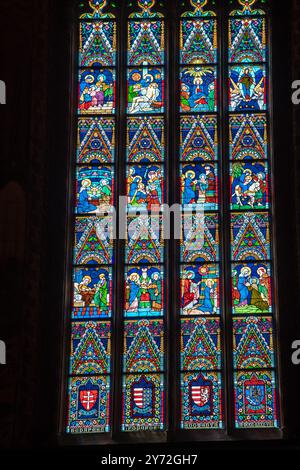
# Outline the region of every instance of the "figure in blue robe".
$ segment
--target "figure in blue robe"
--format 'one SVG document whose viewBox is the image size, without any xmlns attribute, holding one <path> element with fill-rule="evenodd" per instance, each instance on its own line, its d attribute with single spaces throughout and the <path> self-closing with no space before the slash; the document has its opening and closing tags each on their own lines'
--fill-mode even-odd
<svg viewBox="0 0 300 470">
<path fill-rule="evenodd" d="M 207 286 L 204 289 L 204 300 L 202 304 L 200 306 L 199 310 L 205 313 L 208 312 L 211 314 L 213 313 L 214 306 L 211 297 L 211 288 Z"/>
<path fill-rule="evenodd" d="M 195 185 L 196 183 L 193 176 L 189 176 L 189 172 L 187 172 L 184 183 L 183 202 L 183 204 L 191 204 L 196 202 L 196 198 Z"/>
<path fill-rule="evenodd" d="M 238 289 L 240 296 L 240 304 L 242 305 L 246 305 L 248 304 L 249 290 L 247 285 L 249 282 L 249 278 L 251 274 L 251 270 L 249 274 L 249 268 L 246 267 L 242 269 L 238 279 L 237 289 Z"/>
<path fill-rule="evenodd" d="M 140 287 L 138 283 L 132 280 L 129 281 L 129 285 L 130 289 L 129 298 L 129 305 L 131 306 L 133 302 L 137 299 L 137 297 Z"/>
<path fill-rule="evenodd" d="M 96 210 L 96 209 L 95 205 L 91 204 L 90 205 L 88 192 L 85 186 L 83 186 L 80 191 L 78 201 L 78 212 L 83 213 L 88 213 Z"/>
<path fill-rule="evenodd" d="M 252 182 L 252 178 L 249 182 L 249 177 L 251 176 L 251 172 L 248 172 L 246 171 L 240 176 L 239 181 L 239 185 L 241 188 L 243 193 L 248 190 Z M 246 180 L 247 178 L 247 182 L 245 182 Z"/>
<path fill-rule="evenodd" d="M 235 189 L 235 191 L 233 195 L 233 199 L 235 203 L 239 204 L 239 200 L 243 200 L 244 204 L 249 199 L 247 195 L 246 194 L 250 187 L 253 182 L 252 173 L 250 170 L 246 170 L 239 176 L 241 177 L 237 178 L 233 181 L 233 185 Z M 237 186 L 239 187 L 241 192 L 239 196 L 239 198 L 236 193 Z"/>
</svg>

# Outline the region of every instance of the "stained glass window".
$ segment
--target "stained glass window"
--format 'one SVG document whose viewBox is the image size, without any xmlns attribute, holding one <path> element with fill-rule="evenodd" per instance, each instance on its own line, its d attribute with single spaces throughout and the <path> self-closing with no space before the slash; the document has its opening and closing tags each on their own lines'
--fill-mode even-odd
<svg viewBox="0 0 300 470">
<path fill-rule="evenodd" d="M 267 21 L 265 12 L 256 8 L 254 0 L 239 0 L 242 8 L 232 11 L 229 20 L 229 141 L 230 205 L 231 213 L 230 217 L 232 278 L 233 350 L 235 427 L 240 428 L 257 428 L 278 427 L 278 407 L 276 394 L 277 384 L 274 356 L 274 333 L 275 323 L 274 286 L 271 231 L 272 225 L 270 182 L 271 173 L 270 134 L 270 97 L 267 84 L 269 78 L 267 74 L 269 59 Z"/>
<path fill-rule="evenodd" d="M 260 0 L 232 0 L 228 2 L 213 0 L 82 0 L 80 4 L 78 53 L 76 119 L 76 149 L 74 153 L 72 228 L 72 271 L 68 288 L 68 392 L 66 429 L 68 433 L 119 435 L 124 439 L 133 433 L 140 438 L 177 433 L 188 436 L 192 429 L 201 437 L 208 434 L 222 436 L 242 429 L 275 429 L 280 427 L 277 365 L 275 279 L 273 224 L 270 47 L 269 17 Z M 179 218 L 173 217 L 168 228 L 169 206 L 175 202 L 180 209 Z M 171 237 L 179 231 L 179 240 Z"/>
<path fill-rule="evenodd" d="M 165 281 L 164 259 L 165 253 L 162 231 L 162 222 L 159 212 L 165 201 L 164 175 L 165 171 L 165 87 L 165 23 L 162 12 L 152 9 L 154 1 L 142 0 L 137 2 L 139 9 L 130 12 L 127 25 L 128 39 L 127 66 L 127 158 L 126 167 L 128 227 L 125 248 L 125 298 L 124 311 L 125 333 L 124 338 L 122 431 L 163 430 L 165 426 Z"/>
<path fill-rule="evenodd" d="M 88 12 L 80 13 L 79 30 L 78 85 L 77 141 L 75 183 L 75 220 L 73 262 L 71 326 L 67 433 L 102 433 L 111 431 L 111 411 L 112 329 L 114 293 L 114 245 L 112 233 L 112 215 L 105 214 L 115 202 L 114 179 L 115 170 L 116 92 L 116 21 L 114 15 L 105 9 L 106 1 L 91 0 Z"/>
<path fill-rule="evenodd" d="M 181 200 L 184 210 L 183 236 L 181 242 L 181 342 L 180 346 L 181 364 L 181 395 L 180 424 L 183 429 L 209 429 L 223 427 L 222 395 L 223 395 L 221 332 L 222 332 L 220 294 L 220 260 L 219 173 L 219 122 L 220 103 L 218 95 L 218 71 L 219 57 L 217 43 L 218 19 L 215 11 L 203 10 L 204 2 L 191 1 L 191 6 L 195 9 L 183 13 L 180 22 L 180 88 L 181 92 L 180 113 L 180 147 L 181 163 L 179 169 L 181 180 Z"/>
</svg>

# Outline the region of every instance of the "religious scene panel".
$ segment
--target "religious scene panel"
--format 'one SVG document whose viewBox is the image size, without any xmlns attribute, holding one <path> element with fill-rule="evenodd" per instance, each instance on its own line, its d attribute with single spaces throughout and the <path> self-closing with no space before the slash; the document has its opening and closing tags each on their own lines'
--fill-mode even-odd
<svg viewBox="0 0 300 470">
<path fill-rule="evenodd" d="M 106 69 L 81 69 L 79 73 L 79 107 L 78 111 L 80 115 L 103 114 L 115 114 L 115 99 L 116 77 L 115 69 Z"/>
<path fill-rule="evenodd" d="M 181 267 L 181 315 L 220 315 L 220 289 L 219 266 L 216 264 L 189 264 Z"/>
<path fill-rule="evenodd" d="M 73 278 L 73 305 L 72 318 L 78 320 L 78 319 L 93 318 L 109 318 L 112 314 L 112 295 L 113 291 L 112 280 L 112 267 L 101 266 L 103 267 L 82 267 L 74 269 Z"/>
<path fill-rule="evenodd" d="M 247 111 L 252 111 L 267 110 L 267 86 L 266 67 L 261 65 L 248 65 L 240 64 L 242 65 L 230 66 L 229 69 L 229 80 L 230 84 L 229 93 L 229 99 L 230 101 L 229 110 L 234 112 Z"/>
<path fill-rule="evenodd" d="M 156 68 L 143 66 L 145 67 L 133 68 L 128 69 L 128 82 L 127 87 L 128 91 L 127 106 L 127 111 L 129 115 L 138 114 L 143 114 L 164 113 L 165 84 L 164 73 L 164 68 L 158 67 Z"/>
<path fill-rule="evenodd" d="M 125 307 L 124 316 L 129 318 L 142 317 L 147 317 L 164 316 L 164 271 L 162 266 L 153 266 L 137 265 L 135 266 L 127 266 L 125 274 Z"/>
<path fill-rule="evenodd" d="M 191 163 L 189 164 L 183 164 L 180 166 L 181 182 L 182 191 L 181 192 L 181 202 L 185 207 L 186 210 L 200 209 L 202 208 L 206 211 L 211 211 L 218 210 L 218 169 L 216 164 L 212 163 Z"/>
<path fill-rule="evenodd" d="M 161 206 L 164 202 L 164 166 L 155 164 L 149 165 L 141 165 L 136 164 L 127 166 L 127 188 L 128 210 L 135 212 L 138 210 L 147 211 L 155 211 L 159 212 Z"/>
<path fill-rule="evenodd" d="M 197 113 L 200 112 L 217 112 L 217 68 L 213 66 L 209 67 L 195 65 L 197 66 L 182 67 L 180 74 L 181 96 L 180 110 L 182 113 L 191 112 Z"/>
<path fill-rule="evenodd" d="M 272 276 L 270 263 L 260 262 L 240 262 L 232 265 L 232 294 L 233 314 L 256 314 L 272 312 Z"/>
</svg>

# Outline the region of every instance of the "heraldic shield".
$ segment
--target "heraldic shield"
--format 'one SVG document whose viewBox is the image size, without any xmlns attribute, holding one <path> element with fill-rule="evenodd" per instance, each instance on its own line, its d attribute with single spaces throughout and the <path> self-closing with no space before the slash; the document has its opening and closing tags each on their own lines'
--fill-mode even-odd
<svg viewBox="0 0 300 470">
<path fill-rule="evenodd" d="M 257 378 L 254 373 L 251 379 L 244 382 L 244 391 L 245 409 L 246 413 L 255 413 L 255 414 L 259 413 L 264 414 L 266 411 L 266 386 L 264 381 Z"/>
<path fill-rule="evenodd" d="M 150 381 L 148 381 L 145 377 L 141 377 L 140 379 L 132 384 L 131 391 L 131 405 L 132 417 L 136 418 L 141 417 L 145 418 L 153 416 L 154 410 L 154 384 Z"/>
<path fill-rule="evenodd" d="M 78 416 L 80 418 L 86 418 L 84 417 L 93 418 L 98 418 L 99 402 L 99 387 L 90 381 L 88 381 L 85 385 L 79 387 Z"/>
<path fill-rule="evenodd" d="M 212 381 L 205 379 L 202 374 L 198 374 L 200 375 L 195 380 L 190 383 L 189 387 L 189 391 L 190 411 L 191 415 L 196 416 L 204 415 L 204 416 L 212 414 L 213 396 L 213 386 Z"/>
</svg>

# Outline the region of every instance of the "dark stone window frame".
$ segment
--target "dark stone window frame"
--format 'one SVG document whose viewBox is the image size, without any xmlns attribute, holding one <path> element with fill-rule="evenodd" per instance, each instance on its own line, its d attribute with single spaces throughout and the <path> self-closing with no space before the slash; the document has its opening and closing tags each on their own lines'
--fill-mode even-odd
<svg viewBox="0 0 300 470">
<path fill-rule="evenodd" d="M 284 13 L 278 2 L 269 2 L 271 6 L 269 11 L 271 23 L 273 103 L 273 197 L 275 201 L 276 215 L 275 246 L 277 254 L 278 302 L 280 331 L 281 399 L 283 406 L 281 417 L 282 430 L 235 430 L 226 435 L 223 431 L 177 431 L 171 421 L 169 432 L 117 433 L 110 435 L 65 435 L 66 376 L 62 366 L 65 361 L 66 349 L 65 338 L 69 338 L 69 326 L 66 322 L 67 315 L 63 301 L 64 285 L 68 286 L 71 261 L 67 256 L 66 240 L 72 232 L 66 223 L 72 202 L 66 199 L 72 194 L 73 182 L 71 176 L 73 145 L 76 140 L 72 123 L 76 93 L 74 82 L 75 58 L 77 54 L 76 40 L 77 22 L 77 0 L 53 1 L 53 6 L 49 39 L 49 109 L 47 115 L 49 133 L 48 138 L 48 180 L 46 226 L 48 236 L 47 251 L 44 256 L 45 264 L 45 279 L 47 287 L 44 298 L 43 331 L 45 338 L 43 361 L 41 368 L 40 395 L 47 386 L 51 406 L 46 412 L 42 405 L 38 403 L 38 414 L 41 418 L 40 425 L 49 431 L 46 438 L 62 445 L 93 445 L 123 443 L 205 441 L 270 440 L 296 437 L 300 427 L 297 418 L 300 414 L 300 406 L 298 402 L 299 378 L 296 367 L 291 364 L 291 344 L 299 331 L 299 322 L 296 318 L 299 304 L 297 280 L 298 276 L 296 260 L 296 215 L 294 197 L 287 197 L 295 194 L 293 179 L 294 158 L 293 151 L 291 88 L 292 74 L 290 27 L 291 23 L 291 2 L 286 0 Z M 176 11 L 175 3 L 168 0 L 172 7 L 173 15 Z M 173 410 L 173 402 L 168 400 L 169 409 Z M 166 17 L 167 24 L 172 21 L 172 15 Z"/>
</svg>

